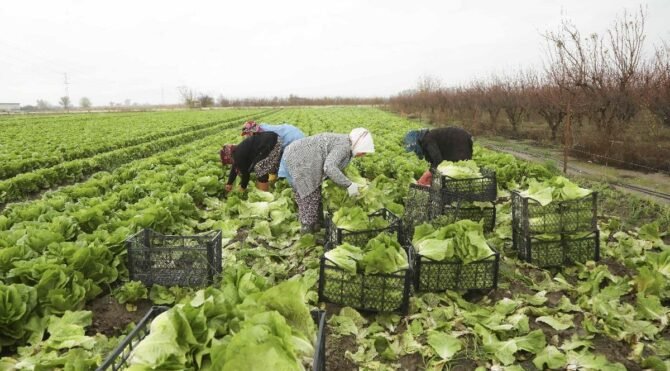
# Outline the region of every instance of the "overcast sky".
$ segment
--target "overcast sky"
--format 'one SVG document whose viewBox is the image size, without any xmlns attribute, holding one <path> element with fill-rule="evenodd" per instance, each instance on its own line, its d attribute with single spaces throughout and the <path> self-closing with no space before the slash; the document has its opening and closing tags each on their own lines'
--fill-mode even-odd
<svg viewBox="0 0 670 371">
<path fill-rule="evenodd" d="M 6 0 L 0 6 L 0 101 L 34 105 L 37 99 L 45 99 L 54 105 L 65 93 L 64 72 L 68 77 L 70 97 L 76 104 L 83 95 L 89 97 L 94 105 L 106 105 L 110 102 L 173 103 L 178 101 L 177 86 L 185 85 L 199 92 L 230 97 L 315 96 L 389 96 L 415 86 L 420 76 L 430 75 L 440 78 L 446 85 L 456 85 L 487 74 L 541 64 L 543 43 L 541 32 L 557 29 L 562 16 L 573 20 L 583 34 L 603 32 L 624 9 L 636 11 L 641 4 L 648 6 L 647 33 L 648 47 L 662 39 L 670 41 L 670 0 L 635 1 L 623 0 L 423 0 L 251 1 L 182 1 Z"/>
</svg>

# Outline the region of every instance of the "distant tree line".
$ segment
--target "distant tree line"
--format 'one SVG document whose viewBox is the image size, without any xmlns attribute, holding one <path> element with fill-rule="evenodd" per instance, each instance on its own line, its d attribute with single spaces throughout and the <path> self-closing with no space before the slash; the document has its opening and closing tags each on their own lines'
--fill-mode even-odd
<svg viewBox="0 0 670 371">
<path fill-rule="evenodd" d="M 181 86 L 177 88 L 182 104 L 190 108 L 202 108 L 218 106 L 221 107 L 242 107 L 265 106 L 292 106 L 315 105 L 384 105 L 388 104 L 388 98 L 377 97 L 371 98 L 343 97 L 328 97 L 312 98 L 300 97 L 296 95 L 290 95 L 286 97 L 258 98 L 251 97 L 245 98 L 228 98 L 220 94 L 216 100 L 210 95 L 201 93 L 197 93 L 192 89 L 185 86 Z"/>
</svg>

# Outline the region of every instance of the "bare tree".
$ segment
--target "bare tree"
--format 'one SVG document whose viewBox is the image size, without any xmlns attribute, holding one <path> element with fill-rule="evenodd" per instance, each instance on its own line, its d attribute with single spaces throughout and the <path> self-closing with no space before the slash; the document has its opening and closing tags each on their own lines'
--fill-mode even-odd
<svg viewBox="0 0 670 371">
<path fill-rule="evenodd" d="M 197 99 L 199 103 L 200 107 L 210 107 L 214 105 L 214 98 L 206 94 L 200 94 Z"/>
<path fill-rule="evenodd" d="M 68 110 L 71 104 L 70 98 L 68 96 L 64 96 L 60 98 L 59 103 L 63 108 L 64 110 Z"/>
<path fill-rule="evenodd" d="M 91 106 L 92 105 L 90 99 L 87 97 L 82 97 L 80 100 L 79 104 L 80 106 L 81 107 L 88 110 Z"/>
<path fill-rule="evenodd" d="M 196 106 L 196 102 L 198 101 L 194 92 L 194 91 L 186 86 L 178 86 L 177 89 L 182 101 L 187 107 L 192 108 Z"/>
<path fill-rule="evenodd" d="M 224 95 L 219 95 L 217 99 L 217 105 L 221 106 L 222 107 L 228 106 L 231 104 L 230 100 L 223 96 Z"/>
<path fill-rule="evenodd" d="M 568 94 L 558 86 L 548 83 L 544 83 L 532 88 L 530 92 L 531 107 L 543 118 L 551 131 L 551 138 L 554 142 L 557 138 L 558 130 L 568 114 L 566 105 L 567 99 L 564 95 Z"/>
<path fill-rule="evenodd" d="M 515 75 L 504 77 L 500 84 L 500 103 L 503 111 L 506 115 L 509 122 L 512 126 L 514 133 L 518 133 L 518 126 L 521 122 L 527 111 L 529 102 L 527 94 L 531 83 L 532 75 L 528 72 L 519 71 Z"/>
<path fill-rule="evenodd" d="M 45 100 L 39 99 L 37 101 L 37 106 L 38 110 L 46 110 L 50 108 L 51 106 L 49 102 Z"/>
<path fill-rule="evenodd" d="M 644 104 L 655 117 L 664 125 L 670 127 L 670 45 L 664 43 L 661 47 L 656 47 L 655 59 L 649 65 L 645 66 Z"/>
<path fill-rule="evenodd" d="M 585 101 L 590 103 L 585 112 L 597 128 L 609 136 L 616 132 L 615 127 L 621 124 L 627 124 L 638 113 L 641 76 L 641 58 L 644 40 L 645 12 L 641 9 L 635 15 L 625 12 L 622 17 L 617 19 L 605 38 L 597 33 L 583 39 L 576 26 L 566 20 L 562 21 L 559 31 L 546 33 L 545 37 L 549 43 L 549 69 L 553 74 L 561 77 L 559 81 L 555 79 L 561 88 L 566 90 L 571 98 L 581 93 Z"/>
</svg>

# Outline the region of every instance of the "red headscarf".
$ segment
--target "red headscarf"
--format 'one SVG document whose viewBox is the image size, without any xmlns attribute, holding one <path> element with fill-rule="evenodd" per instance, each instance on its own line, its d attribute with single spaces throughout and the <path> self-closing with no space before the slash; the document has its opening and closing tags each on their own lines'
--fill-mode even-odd
<svg viewBox="0 0 670 371">
<path fill-rule="evenodd" d="M 262 132 L 262 130 L 260 126 L 254 121 L 247 121 L 244 125 L 242 131 L 242 136 L 246 136 L 256 134 L 254 133 Z"/>
<path fill-rule="evenodd" d="M 236 145 L 232 144 L 227 144 L 223 146 L 223 147 L 220 151 L 220 155 L 221 163 L 224 165 L 231 165 L 233 164 L 233 160 L 232 155 L 236 147 Z"/>
</svg>

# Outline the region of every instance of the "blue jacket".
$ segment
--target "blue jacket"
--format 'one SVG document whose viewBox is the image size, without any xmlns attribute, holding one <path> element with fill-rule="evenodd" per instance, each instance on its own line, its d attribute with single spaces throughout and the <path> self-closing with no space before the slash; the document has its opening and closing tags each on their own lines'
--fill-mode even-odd
<svg viewBox="0 0 670 371">
<path fill-rule="evenodd" d="M 288 145 L 297 140 L 305 137 L 304 133 L 301 130 L 294 126 L 289 124 L 273 125 L 265 123 L 261 123 L 259 126 L 263 131 L 276 133 L 280 138 L 282 142 L 282 151 L 286 149 Z M 277 176 L 281 178 L 287 178 L 289 183 L 293 183 L 288 171 L 282 154 Z"/>
<path fill-rule="evenodd" d="M 277 125 L 273 125 L 265 123 L 262 123 L 258 126 L 264 131 L 274 132 L 279 136 L 282 141 L 282 150 L 286 148 L 291 143 L 298 139 L 304 138 L 305 136 L 302 131 L 298 128 L 292 125 L 286 124 Z"/>
</svg>

